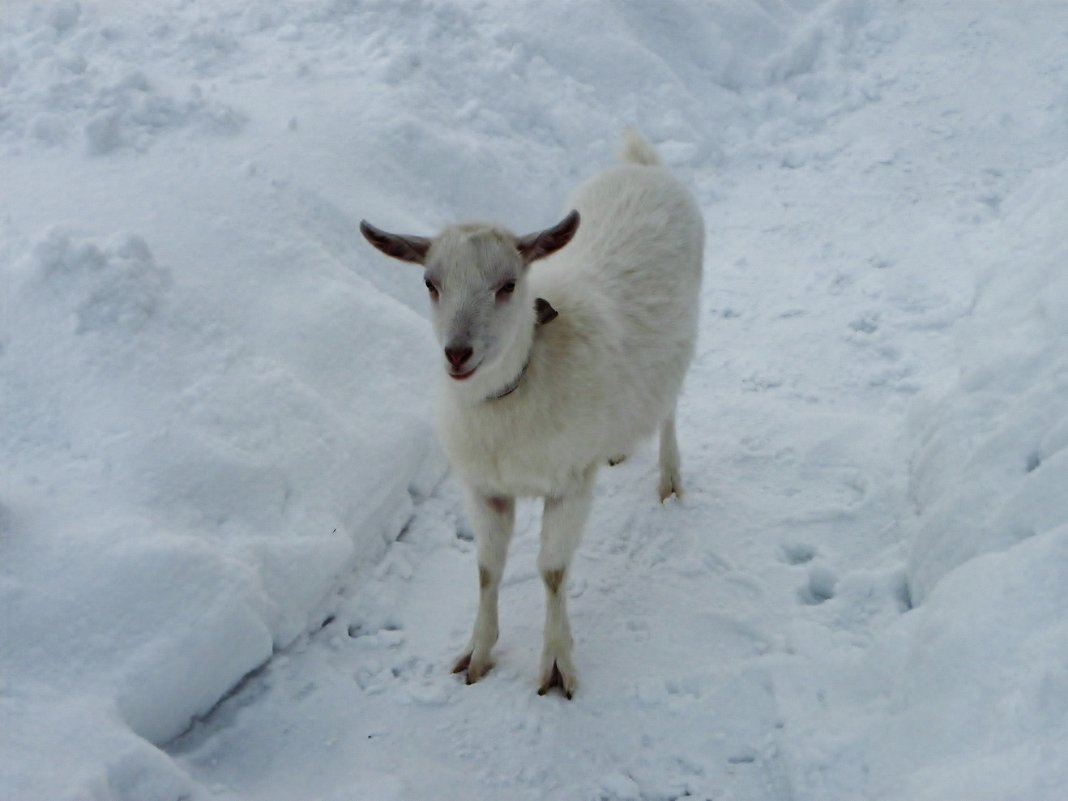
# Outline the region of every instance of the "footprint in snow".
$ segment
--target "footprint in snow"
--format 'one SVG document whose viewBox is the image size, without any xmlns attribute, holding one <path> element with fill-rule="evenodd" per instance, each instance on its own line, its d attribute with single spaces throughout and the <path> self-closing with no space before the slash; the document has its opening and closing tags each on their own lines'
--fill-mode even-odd
<svg viewBox="0 0 1068 801">
<path fill-rule="evenodd" d="M 872 334 L 878 331 L 879 327 L 879 317 L 878 313 L 872 313 L 861 316 L 849 323 L 849 327 L 856 333 L 861 334 Z"/>
<path fill-rule="evenodd" d="M 794 542 L 781 544 L 781 553 L 783 561 L 792 566 L 796 566 L 805 564 L 813 560 L 817 554 L 817 549 L 813 546 L 805 543 Z"/>
<path fill-rule="evenodd" d="M 838 579 L 835 573 L 828 568 L 817 565 L 809 568 L 807 582 L 799 591 L 799 599 L 807 605 L 819 605 L 834 598 Z"/>
</svg>

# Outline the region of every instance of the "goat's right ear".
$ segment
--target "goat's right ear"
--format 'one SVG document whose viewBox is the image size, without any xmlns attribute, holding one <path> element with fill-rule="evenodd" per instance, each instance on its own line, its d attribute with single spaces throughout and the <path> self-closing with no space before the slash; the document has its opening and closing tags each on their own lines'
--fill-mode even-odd
<svg viewBox="0 0 1068 801">
<path fill-rule="evenodd" d="M 431 243 L 429 238 L 388 233 L 372 225 L 365 220 L 360 221 L 360 231 L 367 241 L 378 250 L 389 256 L 400 260 L 419 264 L 423 264 Z"/>
</svg>

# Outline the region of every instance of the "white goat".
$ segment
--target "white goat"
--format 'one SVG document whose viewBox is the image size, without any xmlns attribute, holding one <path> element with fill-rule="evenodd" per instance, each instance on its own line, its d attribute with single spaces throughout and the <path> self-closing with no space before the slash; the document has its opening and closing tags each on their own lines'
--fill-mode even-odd
<svg viewBox="0 0 1068 801">
<path fill-rule="evenodd" d="M 513 529 L 516 497 L 544 498 L 539 569 L 548 593 L 539 695 L 558 685 L 569 699 L 577 686 L 564 582 L 591 506 L 594 479 L 599 465 L 627 454 L 638 440 L 660 432 L 660 500 L 681 492 L 674 420 L 676 401 L 695 347 L 703 244 L 703 222 L 693 197 L 659 162 L 653 149 L 635 132 L 627 132 L 623 163 L 592 178 L 573 195 L 568 216 L 551 228 L 521 238 L 493 224 L 451 225 L 433 239 L 390 234 L 361 221 L 361 232 L 374 247 L 395 258 L 424 265 L 434 327 L 444 351 L 445 383 L 439 399 L 438 428 L 443 447 L 465 486 L 478 551 L 480 600 L 472 638 L 453 668 L 473 684 L 492 667 L 490 652 L 498 637 L 498 591 Z"/>
</svg>

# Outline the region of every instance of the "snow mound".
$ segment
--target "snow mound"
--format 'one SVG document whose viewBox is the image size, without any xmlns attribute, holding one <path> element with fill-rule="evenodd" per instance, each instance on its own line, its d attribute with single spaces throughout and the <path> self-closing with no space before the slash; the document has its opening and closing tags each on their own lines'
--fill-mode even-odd
<svg viewBox="0 0 1068 801">
<path fill-rule="evenodd" d="M 1062 238 L 1048 236 L 1068 213 L 1063 191 L 1068 174 L 1068 161 L 1035 174 L 1005 205 L 1005 224 L 997 226 L 995 239 L 978 243 L 973 256 L 980 266 L 971 313 L 956 325 L 960 373 L 949 386 L 921 398 L 911 412 L 911 429 L 916 441 L 910 484 L 919 515 L 909 560 L 909 585 L 914 600 L 921 603 L 944 576 L 968 560 L 989 551 L 1005 549 L 1025 539 L 1051 530 L 1068 520 L 1068 422 L 1065 410 L 1068 384 L 1068 247 Z"/>
<path fill-rule="evenodd" d="M 146 324 L 156 310 L 160 298 L 170 283 L 169 271 L 158 267 L 144 239 L 133 236 L 105 245 L 103 249 L 92 242 L 81 241 L 62 229 L 54 229 L 36 246 L 32 279 L 59 302 L 68 306 L 76 334 L 111 331 L 122 334 L 134 334 Z"/>
<path fill-rule="evenodd" d="M 284 296 L 292 316 L 318 318 L 298 333 L 281 317 L 251 328 L 234 314 L 220 316 L 211 296 L 226 296 L 241 269 L 224 261 L 208 291 L 157 259 L 149 237 L 133 234 L 102 236 L 54 225 L 29 242 L 7 242 L 7 276 L 0 284 L 0 419 L 0 468 L 5 476 L 0 531 L 0 639 L 11 645 L 0 652 L 0 698 L 7 720 L 36 723 L 3 727 L 0 746 L 26 759 L 3 759 L 0 785 L 22 795 L 43 791 L 60 798 L 67 787 L 108 785 L 107 798 L 174 798 L 179 772 L 149 745 L 173 738 L 253 670 L 322 619 L 339 576 L 376 559 L 411 514 L 410 491 L 427 492 L 443 471 L 429 431 L 423 369 L 395 377 L 386 368 L 398 349 L 432 358 L 423 321 L 352 274 L 335 287 L 332 304 L 310 282 Z M 68 775 L 55 775 L 31 755 L 67 748 L 53 740 L 62 731 L 92 746 L 70 746 Z M 359 376 L 377 375 L 373 388 L 357 391 Z M 391 341 L 385 348 L 360 348 L 384 336 Z M 375 408 L 390 419 L 369 424 Z"/>
<path fill-rule="evenodd" d="M 1062 658 L 1068 630 L 1063 611 L 1068 600 L 1068 526 L 1062 525 L 1003 550 L 977 556 L 946 575 L 921 606 L 897 620 L 856 657 L 822 663 L 815 689 L 808 677 L 786 704 L 795 733 L 790 749 L 796 766 L 794 798 L 813 800 L 865 797 L 887 801 L 936 801 L 953 797 L 993 801 L 1008 798 L 1057 799 L 1068 781 L 1068 768 L 1060 757 L 1068 746 L 1068 671 Z"/>
</svg>

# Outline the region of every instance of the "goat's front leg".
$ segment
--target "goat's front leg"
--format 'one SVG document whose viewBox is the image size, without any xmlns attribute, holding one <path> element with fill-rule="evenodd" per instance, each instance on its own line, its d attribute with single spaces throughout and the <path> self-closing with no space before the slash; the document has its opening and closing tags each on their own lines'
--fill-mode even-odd
<svg viewBox="0 0 1068 801">
<path fill-rule="evenodd" d="M 661 502 L 666 501 L 672 494 L 681 499 L 683 492 L 680 471 L 680 461 L 675 428 L 675 414 L 674 409 L 662 424 L 660 432 L 659 465 L 660 471 L 659 488 L 659 495 Z"/>
<path fill-rule="evenodd" d="M 584 472 L 581 480 L 562 497 L 546 497 L 541 532 L 541 548 L 538 559 L 538 565 L 546 590 L 546 610 L 543 651 L 540 666 L 539 694 L 544 695 L 554 686 L 559 686 L 569 700 L 573 695 L 578 681 L 571 656 L 573 643 L 566 607 L 566 585 L 570 563 L 579 543 L 592 503 L 592 494 L 596 465 Z"/>
<path fill-rule="evenodd" d="M 485 675 L 492 666 L 490 652 L 498 637 L 498 597 L 500 584 L 514 527 L 515 503 L 513 497 L 487 496 L 473 490 L 468 490 L 468 510 L 474 531 L 477 548 L 480 595 L 477 615 L 470 641 L 462 656 L 454 664 L 453 673 L 466 672 L 466 682 L 471 685 Z"/>
</svg>

